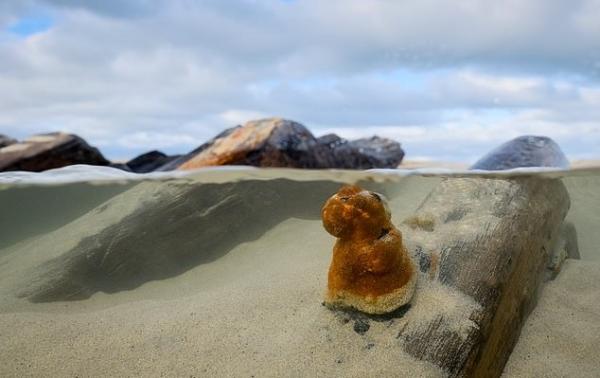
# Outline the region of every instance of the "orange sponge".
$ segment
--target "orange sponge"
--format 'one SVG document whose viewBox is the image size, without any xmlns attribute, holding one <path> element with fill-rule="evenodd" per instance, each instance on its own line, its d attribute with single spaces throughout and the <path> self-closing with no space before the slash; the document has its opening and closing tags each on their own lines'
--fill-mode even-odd
<svg viewBox="0 0 600 378">
<path fill-rule="evenodd" d="M 328 306 L 340 308 L 353 308 L 371 314 L 379 314 L 388 313 L 409 302 L 413 294 L 417 275 L 415 266 L 402 242 L 402 234 L 391 222 L 391 214 L 382 196 L 376 193 L 364 190 L 357 186 L 346 186 L 327 200 L 322 210 L 323 227 L 332 235 L 338 238 L 333 250 L 333 256 L 328 277 L 328 288 L 325 301 Z"/>
</svg>

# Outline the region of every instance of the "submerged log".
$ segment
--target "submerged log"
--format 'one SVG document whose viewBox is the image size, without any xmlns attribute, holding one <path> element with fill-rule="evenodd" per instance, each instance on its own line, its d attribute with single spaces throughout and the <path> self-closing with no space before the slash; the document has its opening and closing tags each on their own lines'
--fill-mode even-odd
<svg viewBox="0 0 600 378">
<path fill-rule="evenodd" d="M 456 320 L 456 309 L 444 308 L 441 313 L 423 322 L 409 322 L 398 336 L 407 352 L 416 358 L 434 363 L 446 371 L 449 376 L 484 377 L 496 377 L 500 375 L 516 342 L 525 319 L 535 305 L 537 293 L 544 278 L 545 270 L 563 220 L 570 206 L 567 190 L 560 180 L 535 177 L 522 177 L 512 179 L 448 178 L 434 189 L 410 218 L 406 219 L 401 228 L 406 238 L 406 244 L 419 264 L 424 284 L 437 284 L 466 296 L 478 304 L 463 312 L 462 319 Z"/>
</svg>

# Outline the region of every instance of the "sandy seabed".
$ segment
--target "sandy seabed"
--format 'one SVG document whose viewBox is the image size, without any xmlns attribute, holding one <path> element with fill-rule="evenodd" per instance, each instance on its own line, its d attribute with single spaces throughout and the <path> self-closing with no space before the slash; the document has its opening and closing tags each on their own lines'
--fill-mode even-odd
<svg viewBox="0 0 600 378">
<path fill-rule="evenodd" d="M 32 304 L 0 294 L 0 377 L 50 376 L 55 377 L 115 376 L 256 377 L 407 377 L 436 377 L 445 375 L 436 366 L 414 359 L 402 352 L 395 338 L 403 322 L 424 314 L 411 310 L 404 319 L 387 322 L 372 322 L 369 331 L 362 335 L 354 331 L 352 322 L 344 323 L 321 305 L 333 240 L 322 228 L 320 221 L 290 218 L 273 227 L 258 239 L 241 243 L 224 255 L 173 278 L 149 282 L 133 290 L 112 294 L 98 293 L 82 301 Z M 568 260 L 559 276 L 544 287 L 538 304 L 526 323 L 518 343 L 505 369 L 503 377 L 597 377 L 600 371 L 600 256 L 596 252 L 599 198 L 594 193 L 600 178 L 566 178 L 573 202 L 569 218 L 577 224 L 583 260 Z M 436 182 L 411 178 L 400 190 L 399 200 L 391 203 L 396 224 L 413 210 L 402 203 L 418 204 Z M 26 254 L 14 253 L 36 244 L 35 238 L 0 256 L 0 274 L 29 263 Z M 448 300 L 428 289 L 429 296 L 417 296 L 415 307 L 434 311 L 436 304 Z M 577 222 L 588 218 L 594 221 Z"/>
</svg>

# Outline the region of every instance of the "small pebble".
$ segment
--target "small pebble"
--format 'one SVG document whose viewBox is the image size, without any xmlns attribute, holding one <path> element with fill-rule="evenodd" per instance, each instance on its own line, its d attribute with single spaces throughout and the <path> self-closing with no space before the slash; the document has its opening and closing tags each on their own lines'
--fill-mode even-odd
<svg viewBox="0 0 600 378">
<path fill-rule="evenodd" d="M 354 326 L 353 328 L 355 332 L 361 335 L 363 335 L 368 331 L 370 327 L 369 323 L 361 319 L 359 319 L 355 321 Z"/>
</svg>

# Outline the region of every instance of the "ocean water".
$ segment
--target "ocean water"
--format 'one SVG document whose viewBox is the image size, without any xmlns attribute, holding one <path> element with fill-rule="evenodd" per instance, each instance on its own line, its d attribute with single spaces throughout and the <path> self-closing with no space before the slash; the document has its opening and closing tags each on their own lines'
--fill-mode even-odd
<svg viewBox="0 0 600 378">
<path fill-rule="evenodd" d="M 90 325 L 121 324 L 111 328 L 113 333 L 124 332 L 124 339 L 132 340 L 139 336 L 129 335 L 137 320 L 122 318 L 147 311 L 175 311 L 163 319 L 139 320 L 145 328 L 185 314 L 206 311 L 205 317 L 223 316 L 219 306 L 228 301 L 223 296 L 245 295 L 269 298 L 253 290 L 307 277 L 313 291 L 324 287 L 333 239 L 320 225 L 320 210 L 326 199 L 345 184 L 356 184 L 383 194 L 388 200 L 395 225 L 410 216 L 437 185 L 447 179 L 468 177 L 483 180 L 562 180 L 569 193 L 571 204 L 565 221 L 574 224 L 581 263 L 600 265 L 600 232 L 600 168 L 564 170 L 526 168 L 500 172 L 458 171 L 439 169 L 408 170 L 324 171 L 222 167 L 186 172 L 170 172 L 139 175 L 101 167 L 73 166 L 41 173 L 7 172 L 0 175 L 0 314 L 12 315 L 37 314 L 24 323 L 15 323 L 15 327 L 32 327 L 21 343 L 14 334 L 9 351 L 14 360 L 4 373 L 67 375 L 108 369 L 109 362 L 98 356 L 98 344 L 105 348 L 121 341 L 103 333 L 88 334 Z M 36 339 L 60 345 L 56 351 L 59 359 L 78 358 L 78 364 L 61 366 L 53 360 L 48 350 L 36 347 Z M 21 356 L 24 362 L 37 358 L 53 368 L 47 370 L 41 366 L 20 368 Z M 128 364 L 130 370 L 110 369 L 109 373 L 143 374 L 144 370 Z M 310 301 L 309 290 L 297 290 L 297 297 Z M 88 341 L 78 339 L 73 332 L 87 335 Z M 95 355 L 95 362 L 86 367 L 84 361 Z M 80 349 L 69 349 L 75 337 Z M 192 348 L 181 351 L 185 356 L 193 352 Z M 275 369 L 276 364 L 266 356 L 266 361 Z M 276 341 L 283 336 L 276 334 L 269 340 Z M 243 329 L 250 333 L 253 325 Z M 255 353 L 266 353 L 264 347 Z"/>
<path fill-rule="evenodd" d="M 585 260 L 599 260 L 597 233 L 600 223 L 600 169 L 569 170 L 535 169 L 528 168 L 501 172 L 430 170 L 319 171 L 283 169 L 263 169 L 243 167 L 222 167 L 195 171 L 139 175 L 101 167 L 74 166 L 40 173 L 0 173 L 0 258 L 4 267 L 10 267 L 12 258 L 23 259 L 27 253 L 30 264 L 73 264 L 73 267 L 52 267 L 57 270 L 71 269 L 60 278 L 75 281 L 61 283 L 63 292 L 39 294 L 39 301 L 84 299 L 99 291 L 111 293 L 135 288 L 147 282 L 176 276 L 198 265 L 218 258 L 240 243 L 258 238 L 272 227 L 289 218 L 318 220 L 323 202 L 342 185 L 355 183 L 384 194 L 392 206 L 394 222 L 399 222 L 413 212 L 437 183 L 446 178 L 459 177 L 478 177 L 484 180 L 507 179 L 535 179 L 558 178 L 563 180 L 571 196 L 571 208 L 566 219 L 575 225 L 581 258 Z"/>
<path fill-rule="evenodd" d="M 510 179 L 530 180 L 557 178 L 563 181 L 570 195 L 571 207 L 566 219 L 575 225 L 581 260 L 600 260 L 597 231 L 600 227 L 600 168 L 565 170 L 527 168 L 493 172 L 477 171 L 455 171 L 443 169 L 347 171 L 320 170 L 264 169 L 245 167 L 220 167 L 187 172 L 133 174 L 110 168 L 85 166 L 72 166 L 40 173 L 18 172 L 0 172 L 0 267 L 10 267 L 12 258 L 21 259 L 25 248 L 30 264 L 54 263 L 56 256 L 82 254 L 103 256 L 105 262 L 64 260 L 74 264 L 73 270 L 82 269 L 73 280 L 86 282 L 79 293 L 77 287 L 65 288 L 67 292 L 48 294 L 48 300 L 84 299 L 97 292 L 113 292 L 132 289 L 150 281 L 173 277 L 199 265 L 218 258 L 237 245 L 260 237 L 272 227 L 289 218 L 319 220 L 321 207 L 326 199 L 345 184 L 357 184 L 384 194 L 392 206 L 394 222 L 399 223 L 416 209 L 431 190 L 443 179 L 457 177 L 477 177 L 483 180 Z M 96 271 L 94 264 L 106 266 L 106 271 Z M 114 266 L 109 265 L 112 256 Z"/>
</svg>

